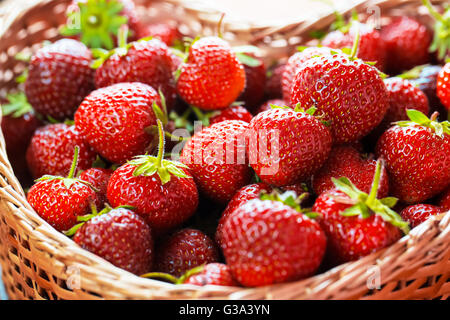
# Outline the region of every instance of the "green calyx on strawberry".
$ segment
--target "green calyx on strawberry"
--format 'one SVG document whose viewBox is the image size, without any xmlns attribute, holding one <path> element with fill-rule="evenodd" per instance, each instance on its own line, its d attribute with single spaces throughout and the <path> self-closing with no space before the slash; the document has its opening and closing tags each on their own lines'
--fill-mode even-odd
<svg viewBox="0 0 450 320">
<path fill-rule="evenodd" d="M 413 125 L 418 125 L 429 128 L 433 130 L 437 136 L 442 137 L 446 134 L 450 135 L 450 121 L 446 121 L 440 122 L 436 121 L 437 117 L 440 114 L 436 112 L 432 114 L 430 118 L 421 112 L 413 109 L 409 109 L 406 111 L 410 121 L 399 121 L 394 123 L 401 127 L 405 127 Z"/>
<path fill-rule="evenodd" d="M 80 35 L 80 40 L 89 47 L 96 48 L 104 47 L 111 50 L 114 46 L 112 35 L 117 35 L 120 27 L 128 22 L 128 18 L 120 14 L 124 6 L 122 3 L 116 0 L 88 0 L 85 2 L 79 1 L 78 4 L 79 9 L 68 13 L 68 19 L 73 22 L 78 22 L 71 25 L 66 25 L 62 27 L 60 31 L 63 36 L 71 36 Z"/>
<path fill-rule="evenodd" d="M 423 64 L 425 65 L 420 65 L 413 68 L 401 74 L 396 76 L 396 77 L 408 80 L 420 78 L 421 73 L 425 68 L 430 66 L 430 64 Z"/>
<path fill-rule="evenodd" d="M 435 25 L 434 34 L 434 38 L 432 43 L 429 49 L 431 53 L 437 50 L 439 59 L 444 59 L 450 51 L 450 7 L 446 7 L 444 14 L 439 14 L 432 6 L 429 0 L 422 0 L 424 6 L 426 6 L 429 12 L 433 17 L 436 20 Z"/>
<path fill-rule="evenodd" d="M 299 196 L 293 191 L 287 191 L 283 193 L 275 189 L 270 193 L 262 192 L 259 197 L 262 200 L 268 200 L 280 202 L 290 207 L 298 212 L 302 213 L 309 217 L 313 219 L 317 217 L 319 213 L 312 212 L 310 208 L 302 208 L 301 205 L 302 201 L 307 197 L 308 197 L 308 193 L 303 193 Z"/>
<path fill-rule="evenodd" d="M 9 94 L 6 97 L 9 103 L 1 105 L 2 113 L 3 116 L 7 116 L 9 115 L 15 118 L 18 118 L 28 113 L 29 112 L 33 111 L 32 107 L 28 101 L 24 92 L 17 92 L 19 93 Z"/>
<path fill-rule="evenodd" d="M 129 161 L 128 164 L 136 166 L 136 168 L 133 173 L 134 177 L 141 176 L 152 176 L 157 173 L 163 185 L 170 181 L 172 175 L 182 178 L 192 178 L 184 172 L 182 168 L 188 168 L 188 166 L 178 162 L 163 159 L 164 157 L 164 142 L 165 144 L 163 126 L 161 120 L 157 120 L 158 125 L 159 141 L 158 152 L 157 156 L 143 155 L 135 157 L 134 160 Z"/>
<path fill-rule="evenodd" d="M 204 270 L 205 266 L 205 264 L 192 268 L 179 277 L 176 277 L 168 273 L 160 272 L 151 272 L 140 276 L 144 278 L 155 279 L 162 279 L 174 284 L 182 284 L 191 276 L 200 273 Z"/>
<path fill-rule="evenodd" d="M 346 194 L 351 199 L 336 199 L 336 201 L 340 201 L 353 205 L 340 214 L 344 216 L 360 216 L 364 218 L 368 218 L 373 214 L 379 215 L 383 220 L 399 228 L 406 234 L 409 232 L 409 227 L 408 223 L 402 220 L 401 216 L 391 209 L 396 205 L 398 199 L 393 197 L 388 197 L 381 199 L 376 198 L 381 177 L 382 162 L 378 159 L 372 187 L 369 194 L 366 193 L 359 190 L 348 178 L 342 177 L 338 179 L 332 178 L 332 180 L 335 185 L 336 189 Z"/>
</svg>

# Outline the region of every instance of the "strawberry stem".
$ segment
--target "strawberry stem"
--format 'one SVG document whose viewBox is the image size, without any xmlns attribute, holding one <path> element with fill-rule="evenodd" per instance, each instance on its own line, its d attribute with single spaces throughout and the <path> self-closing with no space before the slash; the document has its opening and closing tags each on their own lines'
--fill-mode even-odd
<svg viewBox="0 0 450 320">
<path fill-rule="evenodd" d="M 375 173 L 373 181 L 369 195 L 366 201 L 366 203 L 370 206 L 376 199 L 379 187 L 380 180 L 381 178 L 381 174 L 382 164 L 380 159 L 378 160 L 377 160 Z"/>
<path fill-rule="evenodd" d="M 164 156 L 164 147 L 165 143 L 163 127 L 161 120 L 157 119 L 158 129 L 158 135 L 159 139 L 158 152 L 157 156 L 156 165 L 158 168 L 162 167 L 162 160 Z"/>
<path fill-rule="evenodd" d="M 225 13 L 221 13 L 221 16 L 218 23 L 218 31 L 217 33 L 219 38 L 223 38 L 222 30 L 222 26 L 225 15 Z"/>
<path fill-rule="evenodd" d="M 127 24 L 123 24 L 119 29 L 118 34 L 118 44 L 120 48 L 126 48 L 127 44 L 128 33 L 129 29 Z"/>
<path fill-rule="evenodd" d="M 357 24 L 355 24 L 356 31 L 353 45 L 350 56 L 351 60 L 352 59 L 356 58 L 356 55 L 360 39 L 360 30 L 358 22 Z"/>
<path fill-rule="evenodd" d="M 151 279 L 153 279 L 157 278 L 166 280 L 174 284 L 178 283 L 178 281 L 179 279 L 167 273 L 159 272 L 152 272 L 141 275 L 140 277 Z"/>
<path fill-rule="evenodd" d="M 68 177 L 66 177 L 70 179 L 74 178 L 76 168 L 78 159 L 79 152 L 79 148 L 77 145 L 74 150 L 74 153 L 73 162 L 72 162 Z"/>
</svg>

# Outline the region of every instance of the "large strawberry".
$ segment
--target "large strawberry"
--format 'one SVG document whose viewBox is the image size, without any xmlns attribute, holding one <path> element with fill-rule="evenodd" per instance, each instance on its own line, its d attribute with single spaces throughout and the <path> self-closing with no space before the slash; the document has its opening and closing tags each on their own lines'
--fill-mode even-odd
<svg viewBox="0 0 450 320">
<path fill-rule="evenodd" d="M 158 157 L 146 155 L 139 156 L 118 168 L 110 178 L 107 189 L 107 197 L 110 204 L 115 207 L 125 205 L 133 206 L 136 213 L 142 216 L 151 227 L 155 234 L 159 235 L 181 224 L 195 212 L 198 204 L 198 195 L 197 188 L 186 166 L 181 163 L 174 161 L 164 160 L 164 138 L 161 121 L 158 120 L 159 138 Z"/>
<path fill-rule="evenodd" d="M 245 88 L 245 73 L 244 68 L 227 42 L 217 37 L 205 37 L 194 42 L 190 48 L 187 61 L 181 65 L 177 86 L 178 92 L 183 99 L 188 103 L 205 110 L 223 109 L 232 104 Z"/>
<path fill-rule="evenodd" d="M 249 163 L 263 182 L 277 186 L 286 186 L 309 178 L 326 161 L 332 145 L 332 138 L 329 129 L 319 120 L 307 112 L 303 112 L 281 107 L 260 113 L 253 118 L 249 125 L 247 135 L 249 139 L 248 148 Z"/>
<path fill-rule="evenodd" d="M 438 215 L 444 212 L 444 209 L 437 206 L 432 205 L 428 204 L 418 204 L 412 205 L 407 207 L 400 212 L 400 214 L 404 220 L 408 221 L 412 229 L 425 221 L 432 216 Z"/>
<path fill-rule="evenodd" d="M 77 146 L 81 149 L 78 157 L 78 169 L 85 170 L 91 167 L 96 158 L 96 152 L 89 145 L 73 125 L 62 124 L 50 124 L 36 130 L 28 147 L 26 157 L 29 168 L 34 178 L 38 178 L 46 174 L 63 176 L 69 172 L 74 153 L 74 148 Z"/>
<path fill-rule="evenodd" d="M 381 137 L 377 144 L 377 156 L 385 159 L 390 179 L 390 192 L 401 200 L 407 203 L 415 203 L 422 202 L 442 192 L 450 184 L 450 123 L 446 121 L 440 123 L 435 121 L 436 113 L 430 119 L 418 111 L 414 110 L 406 110 L 411 121 L 401 121 L 386 131 Z"/>
<path fill-rule="evenodd" d="M 52 44 L 45 46 L 32 55 L 27 78 L 25 82 L 25 92 L 29 102 L 38 113 L 60 120 L 72 117 L 79 105 L 83 100 L 94 88 L 94 71 L 90 67 L 92 57 L 90 51 L 83 43 L 70 39 L 61 39 Z"/>
<path fill-rule="evenodd" d="M 403 231 L 408 232 L 408 224 L 402 220 L 400 216 L 390 208 L 394 206 L 397 199 L 393 198 L 384 198 L 379 200 L 376 198 L 381 174 L 381 162 L 378 161 L 372 187 L 369 194 L 362 192 L 352 184 L 350 180 L 344 177 L 337 179 L 332 178 L 336 188 L 323 193 L 318 197 L 312 209 L 319 214 L 319 220 L 320 224 L 327 234 L 328 242 L 327 254 L 332 264 L 336 264 L 359 259 L 364 256 L 377 251 L 391 244 L 400 238 Z"/>
<path fill-rule="evenodd" d="M 75 115 L 75 125 L 77 129 L 91 146 L 104 158 L 115 163 L 121 164 L 135 156 L 143 154 L 147 151 L 150 143 L 153 139 L 153 135 L 146 132 L 145 128 L 156 125 L 156 116 L 152 108 L 152 104 L 160 105 L 160 98 L 156 90 L 146 84 L 136 83 L 120 83 L 93 91 L 81 104 Z"/>
<path fill-rule="evenodd" d="M 273 200 L 269 195 L 267 200 L 253 199 L 235 209 L 230 215 L 223 225 L 221 246 L 227 263 L 230 267 L 234 278 L 244 286 L 260 286 L 297 280 L 314 274 L 321 263 L 325 252 L 326 238 L 324 233 L 317 222 L 307 217 L 298 206 L 292 196 L 284 197 L 285 203 L 290 203 L 293 207 L 279 201 Z M 280 196 L 273 199 L 280 200 Z"/>
<path fill-rule="evenodd" d="M 199 131 L 185 144 L 181 153 L 180 161 L 189 167 L 195 181 L 199 188 L 205 195 L 214 200 L 223 203 L 229 201 L 236 191 L 250 182 L 252 176 L 251 169 L 249 168 L 245 150 L 245 134 L 249 124 L 239 120 L 226 120 L 214 124 Z"/>
<path fill-rule="evenodd" d="M 450 118 L 450 62 L 449 62 L 444 65 L 444 66 L 439 73 L 437 79 L 437 94 L 440 100 L 444 106 L 447 110 Z"/>
<path fill-rule="evenodd" d="M 106 202 L 107 198 L 107 187 L 108 183 L 113 171 L 109 169 L 97 168 L 91 168 L 84 171 L 80 174 L 79 179 L 80 179 L 89 183 L 97 190 L 95 202 L 97 209 L 103 208 Z"/>
<path fill-rule="evenodd" d="M 319 113 L 323 113 L 324 119 L 330 122 L 335 143 L 345 143 L 357 141 L 374 129 L 382 120 L 388 108 L 388 96 L 386 88 L 376 68 L 364 63 L 361 59 L 354 59 L 355 46 L 350 56 L 340 54 L 328 55 L 312 58 L 301 65 L 293 84 L 291 96 L 291 105 L 295 106 L 299 103 L 304 108 L 316 107 Z"/>
<path fill-rule="evenodd" d="M 364 192 L 370 192 L 376 168 L 376 160 L 371 159 L 360 154 L 354 147 L 345 145 L 340 146 L 336 146 L 330 151 L 330 155 L 328 159 L 318 172 L 313 177 L 313 187 L 315 194 L 319 195 L 334 188 L 335 186 L 331 178 L 347 177 L 356 187 Z M 385 197 L 388 195 L 389 187 L 389 181 L 386 169 L 383 167 L 377 197 Z"/>
<path fill-rule="evenodd" d="M 73 160 L 71 168 L 67 178 L 56 176 L 47 175 L 42 177 L 32 186 L 27 195 L 27 200 L 40 217 L 46 221 L 52 226 L 59 231 L 63 231 L 67 230 L 75 225 L 77 221 L 77 217 L 85 215 L 90 212 L 91 205 L 95 200 L 95 191 L 87 182 L 74 178 L 79 150 L 77 146 L 75 148 Z"/>
</svg>

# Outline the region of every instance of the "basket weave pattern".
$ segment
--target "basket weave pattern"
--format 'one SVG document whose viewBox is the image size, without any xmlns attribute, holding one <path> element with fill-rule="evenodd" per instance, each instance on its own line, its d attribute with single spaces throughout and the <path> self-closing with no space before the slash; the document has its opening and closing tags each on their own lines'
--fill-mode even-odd
<svg viewBox="0 0 450 320">
<path fill-rule="evenodd" d="M 301 281 L 258 288 L 247 289 L 230 287 L 175 285 L 137 277 L 80 248 L 70 239 L 55 230 L 39 217 L 27 202 L 24 192 L 13 172 L 6 154 L 4 136 L 0 133 L 0 263 L 3 269 L 3 280 L 10 299 L 190 299 L 194 298 L 233 299 L 413 299 L 437 298 L 447 299 L 450 295 L 450 212 L 431 218 L 390 247 L 353 262 L 341 265 L 327 272 Z M 57 28 L 65 22 L 65 10 L 68 0 L 44 1 L 25 1 L 22 6 L 15 1 L 14 8 L 0 8 L 0 95 L 16 87 L 14 78 L 23 71 L 24 65 L 13 58 L 16 53 L 27 48 L 31 50 L 43 40 L 54 40 L 58 37 Z M 331 14 L 320 18 L 280 27 L 248 24 L 230 20 L 225 24 L 226 36 L 235 43 L 250 43 L 260 45 L 271 58 L 286 57 L 296 45 L 307 40 L 308 31 L 327 27 L 334 20 Z M 220 14 L 217 10 L 197 4 L 187 4 L 180 0 L 156 1 L 138 1 L 140 11 L 155 19 L 179 18 L 178 23 L 189 32 L 210 34 L 215 31 L 217 18 Z M 353 1 L 352 6 L 341 9 L 344 14 L 354 7 L 362 8 L 378 4 L 383 12 L 421 14 L 418 10 L 419 1 Z M 373 271 L 380 274 L 380 288 L 373 289 L 367 284 Z M 288 42 L 280 46 L 274 44 L 281 38 Z"/>
</svg>

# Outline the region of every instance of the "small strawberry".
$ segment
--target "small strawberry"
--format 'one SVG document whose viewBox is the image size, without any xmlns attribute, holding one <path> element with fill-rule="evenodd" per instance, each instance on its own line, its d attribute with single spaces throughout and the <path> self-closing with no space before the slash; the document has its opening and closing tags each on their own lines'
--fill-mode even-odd
<svg viewBox="0 0 450 320">
<path fill-rule="evenodd" d="M 210 263 L 218 261 L 218 254 L 217 249 L 211 239 L 199 230 L 191 229 L 184 229 L 175 233 L 165 240 L 157 250 L 155 270 L 166 273 L 176 277 L 183 275 L 187 271 L 203 264 Z"/>
<path fill-rule="evenodd" d="M 408 70 L 415 66 L 427 63 L 429 60 L 429 54 L 428 50 L 432 39 L 431 34 L 425 25 L 410 17 L 403 16 L 396 18 L 381 30 L 381 35 L 386 44 L 386 49 L 388 58 L 387 61 L 387 69 L 392 73 L 397 74 L 404 70 Z"/>
<path fill-rule="evenodd" d="M 320 265 L 325 252 L 326 244 L 326 238 L 324 233 L 317 222 L 307 217 L 295 202 L 294 198 L 285 194 L 281 196 L 266 195 L 264 199 L 253 199 L 236 208 L 230 215 L 223 225 L 221 246 L 227 263 L 235 279 L 244 286 L 252 287 L 292 281 L 307 277 L 315 273 Z M 280 202 L 283 198 L 290 205 Z"/>
<path fill-rule="evenodd" d="M 385 161 L 390 180 L 390 192 L 404 202 L 411 204 L 425 201 L 443 191 L 450 184 L 450 123 L 446 121 L 440 123 L 435 121 L 437 114 L 432 114 L 431 120 L 417 110 L 406 110 L 411 121 L 401 121 L 389 129 L 382 135 L 377 144 L 376 151 L 378 157 L 383 157 Z"/>
<path fill-rule="evenodd" d="M 145 84 L 136 82 L 134 83 L 121 83 L 95 90 L 82 102 L 75 115 L 75 125 L 77 129 L 90 145 L 103 157 L 111 162 L 121 164 L 137 155 L 144 154 L 154 137 L 144 130 L 151 125 L 156 125 L 156 117 L 151 104 L 160 105 L 160 98 L 157 92 L 151 87 Z"/>
<path fill-rule="evenodd" d="M 400 212 L 401 217 L 410 224 L 411 228 L 415 227 L 427 220 L 430 216 L 438 215 L 444 212 L 444 209 L 437 206 L 432 205 L 428 204 L 418 204 L 412 205 L 407 207 Z"/>
<path fill-rule="evenodd" d="M 25 92 L 29 102 L 37 113 L 60 120 L 72 117 L 79 105 L 83 100 L 94 88 L 94 71 L 90 67 L 91 59 L 91 54 L 88 48 L 80 42 L 70 39 L 61 39 L 52 44 L 45 46 L 32 55 L 29 67 L 28 75 L 25 82 Z"/>
<path fill-rule="evenodd" d="M 198 195 L 197 188 L 186 166 L 181 163 L 175 161 L 163 160 L 164 152 L 164 137 L 161 120 L 158 120 L 159 142 L 157 157 L 145 155 L 137 157 L 115 170 L 109 181 L 107 189 L 107 197 L 110 204 L 115 207 L 126 205 L 133 206 L 136 213 L 143 217 L 150 226 L 155 234 L 159 235 L 183 223 L 194 213 L 198 205 Z"/>
<path fill-rule="evenodd" d="M 219 202 L 224 203 L 230 200 L 233 195 L 242 187 L 246 185 L 250 182 L 252 175 L 245 152 L 245 134 L 249 124 L 238 120 L 226 120 L 214 124 L 195 133 L 193 137 L 185 144 L 181 153 L 180 161 L 189 167 L 191 172 L 200 191 L 213 200 Z"/>
<path fill-rule="evenodd" d="M 138 39 L 150 37 L 156 38 L 164 42 L 168 46 L 173 46 L 176 42 L 181 40 L 182 36 L 180 32 L 177 27 L 172 25 L 168 23 L 149 23 L 151 24 L 142 25 L 138 32 Z"/>
<path fill-rule="evenodd" d="M 249 125 L 247 134 L 249 141 L 247 148 L 250 164 L 260 178 L 262 182 L 277 186 L 286 186 L 309 178 L 315 171 L 319 169 L 326 160 L 331 149 L 332 139 L 329 129 L 320 121 L 309 113 L 313 113 L 311 109 L 306 112 L 298 112 L 287 107 L 280 107 L 260 113 L 253 118 Z"/>
<path fill-rule="evenodd" d="M 266 75 L 267 79 L 266 81 L 265 94 L 267 99 L 281 99 L 282 97 L 282 87 L 281 83 L 282 75 L 284 72 L 286 64 L 282 63 L 281 64 L 277 64 L 270 68 Z"/>
<path fill-rule="evenodd" d="M 266 80 L 266 68 L 262 59 L 258 58 L 251 54 L 249 54 L 253 63 L 249 64 L 243 62 L 243 66 L 245 71 L 245 87 L 243 91 L 236 100 L 244 102 L 244 107 L 251 111 L 255 110 L 255 108 L 259 106 L 264 97 L 264 93 Z"/>
<path fill-rule="evenodd" d="M 195 285 L 200 286 L 210 285 L 229 286 L 238 286 L 238 283 L 234 279 L 231 273 L 230 267 L 225 264 L 219 263 L 210 263 L 202 267 L 200 272 L 189 275 L 182 283 Z"/>
<path fill-rule="evenodd" d="M 450 187 L 448 187 L 441 195 L 439 199 L 438 205 L 444 209 L 446 210 L 450 210 Z"/>
<path fill-rule="evenodd" d="M 437 79 L 437 94 L 441 102 L 447 110 L 450 116 L 450 62 L 449 62 L 444 65 L 444 66 L 439 73 Z"/>
<path fill-rule="evenodd" d="M 244 68 L 227 42 L 217 37 L 205 37 L 196 41 L 191 45 L 187 59 L 181 66 L 180 72 L 177 84 L 177 89 L 179 94 L 186 102 L 204 110 L 212 110 L 225 108 L 232 104 L 245 88 L 245 73 Z"/>
<path fill-rule="evenodd" d="M 358 152 L 354 147 L 345 145 L 334 146 L 327 161 L 313 177 L 313 187 L 315 194 L 319 195 L 325 192 L 335 188 L 332 178 L 346 177 L 360 190 L 364 192 L 370 192 L 376 168 L 376 160 L 365 157 Z M 389 186 L 389 181 L 386 169 L 383 167 L 377 196 L 381 198 L 388 196 Z"/>
<path fill-rule="evenodd" d="M 97 209 L 101 208 L 105 205 L 107 198 L 107 186 L 110 178 L 113 173 L 113 171 L 109 169 L 97 168 L 91 168 L 84 171 L 80 174 L 79 179 L 87 182 L 91 184 L 97 190 L 95 202 Z"/>
<path fill-rule="evenodd" d="M 108 206 L 103 210 L 97 213 L 95 209 L 92 214 L 79 218 L 81 223 L 72 228 L 66 235 L 70 236 L 74 234 L 73 240 L 83 248 L 103 258 L 118 267 L 137 275 L 141 275 L 151 270 L 153 259 L 153 240 L 150 228 L 141 217 L 128 208 L 120 207 L 114 209 Z"/>
<path fill-rule="evenodd" d="M 266 102 L 259 106 L 255 113 L 256 114 L 272 109 L 271 105 L 280 106 L 284 106 L 287 104 L 283 101 L 285 100 L 277 99 L 273 99 L 266 101 Z"/>
<path fill-rule="evenodd" d="M 237 105 L 239 106 L 232 106 L 228 108 L 220 110 L 216 112 L 211 116 L 210 120 L 210 124 L 212 124 L 220 122 L 226 120 L 240 120 L 248 123 L 252 120 L 252 115 L 247 109 L 242 106 Z"/>
<path fill-rule="evenodd" d="M 378 200 L 376 196 L 381 176 L 381 162 L 378 160 L 372 187 L 369 194 L 362 192 L 346 178 L 333 179 L 336 188 L 322 193 L 317 199 L 312 209 L 319 214 L 321 227 L 325 230 L 328 240 L 328 257 L 333 264 L 343 263 L 349 261 L 356 260 L 390 245 L 401 237 L 401 231 L 408 232 L 408 224 L 402 220 L 400 216 L 390 208 L 396 204 L 396 198 L 385 198 Z"/>
<path fill-rule="evenodd" d="M 52 226 L 59 231 L 63 231 L 67 230 L 75 225 L 77 221 L 77 217 L 85 215 L 90 212 L 90 207 L 95 198 L 95 191 L 87 182 L 74 178 L 79 150 L 77 146 L 75 148 L 73 160 L 71 168 L 67 178 L 59 176 L 54 176 L 46 175 L 37 180 L 36 184 L 32 186 L 27 195 L 27 200 L 40 217 L 42 218 Z"/>
<path fill-rule="evenodd" d="M 34 178 L 39 178 L 45 174 L 52 175 L 65 175 L 69 172 L 74 153 L 74 149 L 77 145 L 80 149 L 78 160 L 78 169 L 85 170 L 91 167 L 96 158 L 96 153 L 83 138 L 81 134 L 76 130 L 75 126 L 61 123 L 62 124 L 50 124 L 36 130 L 27 149 L 26 157 L 29 168 Z"/>
</svg>

